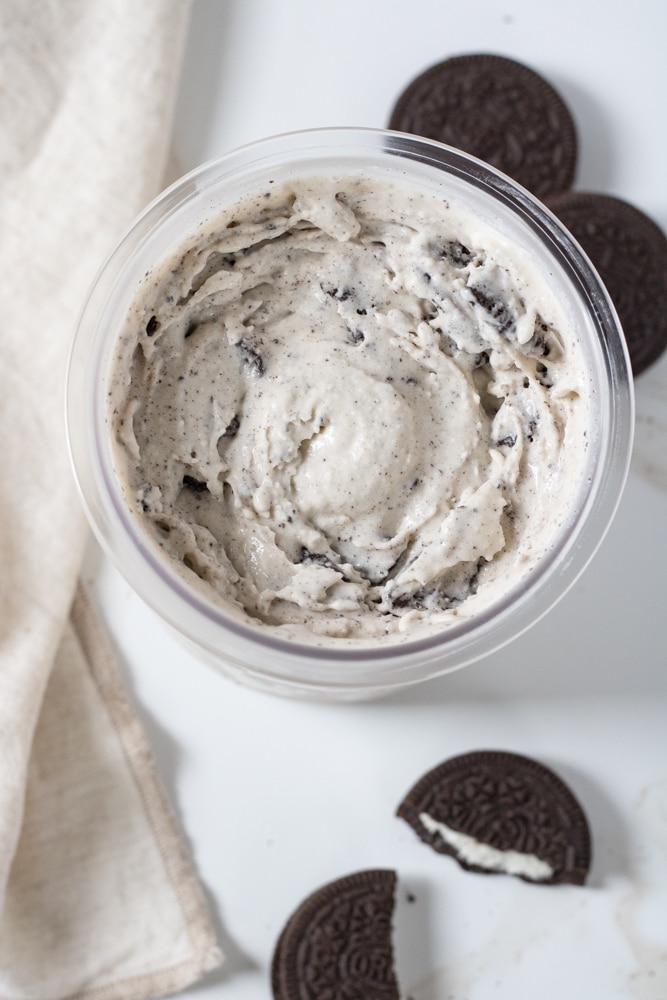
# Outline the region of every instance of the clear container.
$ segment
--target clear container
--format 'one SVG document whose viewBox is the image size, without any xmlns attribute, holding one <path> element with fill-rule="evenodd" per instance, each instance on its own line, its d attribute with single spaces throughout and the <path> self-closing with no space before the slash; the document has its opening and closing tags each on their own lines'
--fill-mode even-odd
<svg viewBox="0 0 667 1000">
<path fill-rule="evenodd" d="M 486 164 L 441 144 L 394 132 L 354 128 L 311 130 L 268 138 L 232 152 L 191 172 L 168 189 L 138 217 L 101 271 L 86 301 L 71 352 L 67 391 L 67 423 L 72 462 L 90 524 L 100 543 L 133 588 L 183 639 L 221 671 L 245 683 L 282 694 L 338 699 L 372 697 L 446 673 L 487 655 L 516 637 L 543 616 L 569 589 L 597 550 L 614 514 L 625 482 L 632 443 L 633 411 L 632 379 L 622 331 L 607 293 L 585 254 L 550 212 L 525 190 Z M 520 584 L 474 618 L 449 625 L 437 634 L 392 644 L 320 645 L 286 640 L 240 620 L 190 586 L 146 535 L 126 503 L 115 473 L 106 408 L 107 385 L 113 352 L 128 307 L 145 272 L 170 254 L 202 222 L 268 181 L 330 170 L 339 174 L 362 168 L 417 181 L 465 204 L 529 252 L 557 285 L 566 307 L 578 325 L 594 389 L 588 467 L 567 529 Z"/>
</svg>

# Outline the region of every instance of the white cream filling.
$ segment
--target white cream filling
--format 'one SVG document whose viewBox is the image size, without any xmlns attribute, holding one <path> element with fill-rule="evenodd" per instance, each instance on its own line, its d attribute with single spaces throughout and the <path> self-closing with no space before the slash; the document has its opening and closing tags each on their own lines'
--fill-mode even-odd
<svg viewBox="0 0 667 1000">
<path fill-rule="evenodd" d="M 452 829 L 445 824 L 436 820 L 425 811 L 419 814 L 420 822 L 429 833 L 439 835 L 444 842 L 453 848 L 459 858 L 467 863 L 491 870 L 524 877 L 536 881 L 545 881 L 553 876 L 553 868 L 546 862 L 533 854 L 510 850 L 500 850 L 475 839 L 471 836 Z"/>
</svg>

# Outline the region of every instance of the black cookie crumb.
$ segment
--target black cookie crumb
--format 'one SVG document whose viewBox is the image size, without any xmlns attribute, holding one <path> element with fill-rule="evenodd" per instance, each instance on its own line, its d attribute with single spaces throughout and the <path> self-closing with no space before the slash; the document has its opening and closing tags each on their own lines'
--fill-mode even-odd
<svg viewBox="0 0 667 1000">
<path fill-rule="evenodd" d="M 184 474 L 182 482 L 183 486 L 197 493 L 203 493 L 208 489 L 207 482 L 199 480 L 188 474 Z"/>
<path fill-rule="evenodd" d="M 152 315 L 146 325 L 146 333 L 149 337 L 153 335 L 158 329 L 160 324 L 155 315 Z"/>
</svg>

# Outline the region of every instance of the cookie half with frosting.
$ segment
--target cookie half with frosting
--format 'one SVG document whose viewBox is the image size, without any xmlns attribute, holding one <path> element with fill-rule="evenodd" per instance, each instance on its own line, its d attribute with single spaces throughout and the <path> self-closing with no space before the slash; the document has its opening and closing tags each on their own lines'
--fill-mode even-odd
<svg viewBox="0 0 667 1000">
<path fill-rule="evenodd" d="M 488 874 L 508 873 L 529 882 L 546 884 L 569 883 L 583 886 L 589 870 L 591 859 L 591 840 L 588 822 L 581 806 L 565 782 L 546 766 L 528 757 L 505 751 L 478 751 L 451 758 L 424 775 L 405 796 L 397 811 L 422 840 L 438 852 L 452 856 L 465 870 Z"/>
</svg>

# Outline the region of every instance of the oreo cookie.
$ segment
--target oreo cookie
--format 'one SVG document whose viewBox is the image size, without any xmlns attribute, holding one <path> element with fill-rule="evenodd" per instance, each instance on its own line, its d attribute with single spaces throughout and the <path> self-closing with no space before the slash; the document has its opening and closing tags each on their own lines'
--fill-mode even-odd
<svg viewBox="0 0 667 1000">
<path fill-rule="evenodd" d="M 306 898 L 288 920 L 279 937 L 272 960 L 271 981 L 274 1000 L 316 1000 L 340 998 L 347 1000 L 399 1000 L 399 991 L 394 967 L 392 924 L 395 897 L 396 873 L 390 869 L 359 871 L 325 885 Z"/>
<path fill-rule="evenodd" d="M 594 193 L 569 192 L 547 200 L 548 206 L 582 246 L 601 277 L 618 314 L 625 335 L 634 375 L 640 374 L 660 356 L 667 346 L 667 238 L 653 220 L 629 203 L 616 197 Z"/>
<path fill-rule="evenodd" d="M 422 777 L 401 802 L 396 814 L 409 824 L 421 839 L 439 853 L 450 855 L 467 871 L 488 874 L 508 873 L 527 881 L 545 884 L 568 883 L 584 885 L 592 859 L 590 833 L 585 813 L 564 781 L 547 767 L 528 757 L 501 751 L 477 751 L 449 759 Z"/>
<path fill-rule="evenodd" d="M 450 58 L 431 67 L 414 79 L 398 98 L 389 120 L 389 128 L 437 140 L 471 154 L 504 172 L 542 199 L 569 189 L 574 181 L 577 156 L 577 137 L 572 115 L 561 97 L 545 79 L 523 64 L 508 58 L 489 54 L 471 54 Z"/>
</svg>

